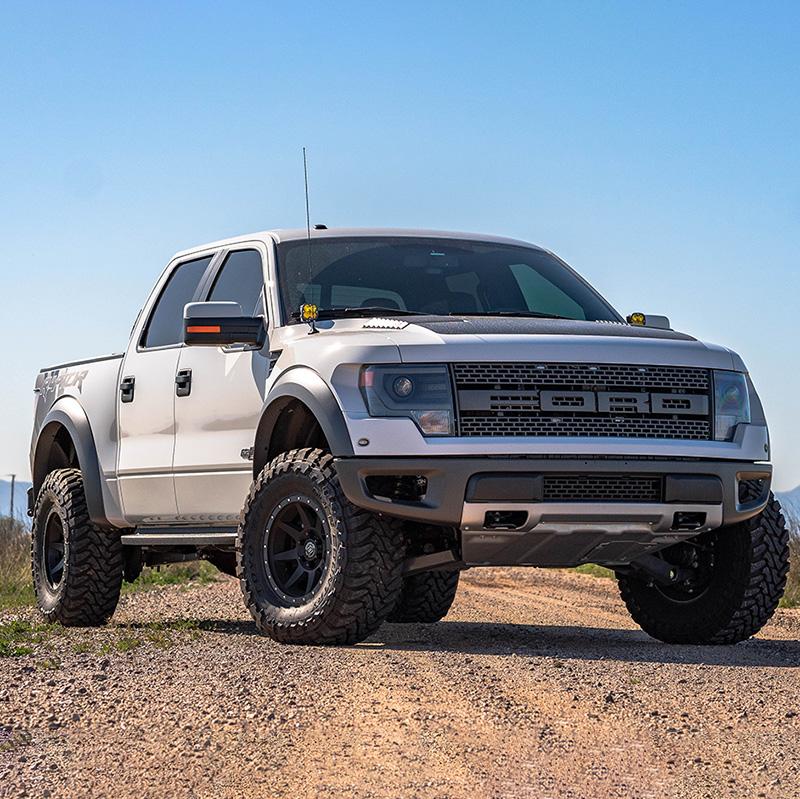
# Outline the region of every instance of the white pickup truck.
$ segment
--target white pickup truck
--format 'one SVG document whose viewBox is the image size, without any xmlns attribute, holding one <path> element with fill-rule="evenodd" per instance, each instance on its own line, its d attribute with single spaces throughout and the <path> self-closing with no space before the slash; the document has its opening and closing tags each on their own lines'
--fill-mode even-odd
<svg viewBox="0 0 800 799">
<path fill-rule="evenodd" d="M 102 624 L 115 610 L 123 579 L 134 580 L 142 566 L 202 556 L 238 578 L 257 627 L 280 642 L 349 644 L 372 634 L 384 620 L 434 622 L 448 613 L 462 569 L 484 565 L 571 567 L 592 561 L 615 570 L 623 598 L 635 620 L 655 638 L 676 643 L 733 643 L 755 634 L 771 616 L 784 590 L 788 565 L 787 534 L 779 506 L 771 494 L 770 440 L 760 401 L 739 355 L 672 330 L 664 317 L 622 316 L 565 263 L 544 249 L 505 238 L 423 231 L 316 228 L 312 231 L 272 231 L 216 242 L 179 253 L 167 266 L 134 324 L 126 353 L 47 368 L 39 374 L 32 448 L 33 573 L 40 609 L 48 619 L 75 625 Z"/>
</svg>

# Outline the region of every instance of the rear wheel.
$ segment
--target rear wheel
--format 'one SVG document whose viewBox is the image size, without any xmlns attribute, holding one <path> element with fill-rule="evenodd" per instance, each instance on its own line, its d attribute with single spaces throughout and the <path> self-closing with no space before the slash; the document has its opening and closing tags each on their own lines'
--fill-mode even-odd
<svg viewBox="0 0 800 799">
<path fill-rule="evenodd" d="M 345 644 L 358 642 L 377 630 L 396 603 L 401 589 L 405 545 L 399 525 L 353 506 L 341 491 L 331 455 L 315 449 L 292 450 L 275 458 L 255 480 L 242 513 L 237 539 L 238 572 L 246 604 L 260 630 L 279 642 L 306 644 Z"/>
<path fill-rule="evenodd" d="M 692 644 L 730 644 L 747 639 L 759 631 L 773 614 L 784 591 L 789 565 L 788 533 L 779 503 L 771 496 L 763 513 L 744 522 L 705 533 L 690 541 L 673 546 L 661 553 L 662 558 L 682 571 L 685 576 L 680 582 L 664 586 L 635 574 L 618 575 L 620 592 L 633 619 L 651 636 L 669 643 Z"/>
<path fill-rule="evenodd" d="M 48 621 L 70 626 L 92 626 L 104 624 L 112 615 L 118 602 L 123 574 L 123 556 L 119 533 L 99 529 L 89 519 L 81 472 L 75 469 L 63 469 L 52 472 L 46 477 L 38 494 L 34 510 L 31 551 L 33 581 L 39 609 Z"/>
<path fill-rule="evenodd" d="M 459 571 L 426 571 L 404 578 L 402 590 L 398 601 L 388 618 L 388 622 L 403 623 L 431 623 L 438 622 L 447 615 L 456 595 L 459 579 Z"/>
</svg>

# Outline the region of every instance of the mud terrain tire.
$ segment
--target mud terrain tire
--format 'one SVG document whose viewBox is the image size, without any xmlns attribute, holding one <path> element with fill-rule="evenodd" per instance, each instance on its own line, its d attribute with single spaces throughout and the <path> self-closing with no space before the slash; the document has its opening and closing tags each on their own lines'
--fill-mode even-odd
<svg viewBox="0 0 800 799">
<path fill-rule="evenodd" d="M 396 623 L 436 623 L 447 615 L 456 595 L 459 579 L 459 571 L 426 571 L 404 578 L 399 600 L 387 620 Z"/>
<path fill-rule="evenodd" d="M 76 469 L 59 469 L 48 474 L 39 491 L 34 508 L 31 544 L 32 575 L 39 609 L 48 622 L 57 622 L 65 626 L 98 626 L 106 623 L 117 607 L 123 576 L 123 553 L 118 533 L 101 529 L 90 522 L 81 473 Z"/>
<path fill-rule="evenodd" d="M 679 587 L 663 589 L 642 578 L 629 575 L 618 575 L 620 593 L 633 619 L 651 636 L 667 643 L 686 644 L 731 644 L 745 640 L 759 631 L 773 615 L 785 588 L 789 564 L 788 532 L 778 501 L 770 494 L 769 502 L 762 513 L 744 522 L 702 534 L 695 541 L 712 553 L 707 584 L 693 595 L 687 593 L 682 595 Z"/>
<path fill-rule="evenodd" d="M 400 525 L 360 509 L 348 501 L 340 487 L 332 456 L 317 449 L 298 449 L 277 456 L 255 479 L 243 509 L 237 535 L 237 570 L 245 602 L 259 630 L 281 643 L 308 644 L 350 644 L 359 642 L 377 630 L 397 603 L 402 585 L 402 568 L 405 552 L 404 537 Z"/>
</svg>

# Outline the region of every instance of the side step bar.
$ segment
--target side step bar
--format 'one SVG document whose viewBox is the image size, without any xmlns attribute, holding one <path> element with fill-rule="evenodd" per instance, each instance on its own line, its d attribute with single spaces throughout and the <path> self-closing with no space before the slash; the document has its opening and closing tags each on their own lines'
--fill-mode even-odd
<svg viewBox="0 0 800 799">
<path fill-rule="evenodd" d="M 222 546 L 229 547 L 235 545 L 236 537 L 236 531 L 230 530 L 213 532 L 192 530 L 180 531 L 171 530 L 157 531 L 149 530 L 121 536 L 121 543 L 125 546 L 146 546 L 150 547 L 165 546 Z"/>
</svg>

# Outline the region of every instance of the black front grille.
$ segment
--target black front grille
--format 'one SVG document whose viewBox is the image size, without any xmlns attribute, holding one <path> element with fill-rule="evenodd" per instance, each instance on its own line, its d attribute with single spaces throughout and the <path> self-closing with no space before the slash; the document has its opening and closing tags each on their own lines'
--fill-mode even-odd
<svg viewBox="0 0 800 799">
<path fill-rule="evenodd" d="M 709 422 L 705 420 L 628 418 L 535 417 L 526 416 L 468 415 L 461 419 L 461 435 L 466 436 L 506 436 L 529 437 L 561 436 L 568 437 L 606 437 L 707 440 L 709 436 Z"/>
<path fill-rule="evenodd" d="M 709 370 L 689 367 L 554 363 L 456 363 L 453 370 L 459 405 L 459 433 L 463 436 L 502 437 L 607 437 L 693 440 L 708 440 L 712 437 L 711 412 L 711 376 Z"/>
<path fill-rule="evenodd" d="M 552 387 L 577 390 L 587 387 L 632 391 L 637 390 L 689 390 L 707 394 L 710 390 L 711 382 L 709 370 L 690 367 L 656 366 L 642 366 L 622 364 L 523 363 L 457 363 L 453 365 L 456 383 L 460 387 L 475 386 Z"/>
<path fill-rule="evenodd" d="M 564 475 L 545 475 L 543 479 L 543 502 L 640 502 L 659 503 L 663 501 L 663 478 L 659 475 L 652 476 L 632 475 L 597 475 L 568 474 Z"/>
</svg>

